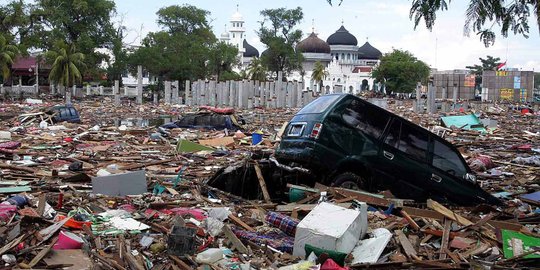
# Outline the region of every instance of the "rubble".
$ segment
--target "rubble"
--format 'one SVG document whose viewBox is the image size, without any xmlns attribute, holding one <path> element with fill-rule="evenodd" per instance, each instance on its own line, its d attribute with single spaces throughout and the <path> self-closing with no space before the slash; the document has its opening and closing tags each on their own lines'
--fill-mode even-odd
<svg viewBox="0 0 540 270">
<path fill-rule="evenodd" d="M 524 114 L 506 104 L 480 104 L 470 111 L 420 115 L 410 110 L 411 106 L 388 99 L 388 109 L 425 128 L 438 127 L 443 116 L 477 115 L 479 119 L 490 119 L 497 122 L 497 128 L 488 128 L 488 132 L 448 125 L 443 137 L 458 147 L 477 174 L 477 181 L 485 190 L 503 200 L 504 206 L 478 205 L 471 207 L 444 205 L 432 200 L 422 203 L 396 198 L 388 192 L 370 193 L 325 186 L 319 183 L 310 188 L 289 183 L 289 189 L 281 194 L 266 167 L 273 164 L 294 174 L 310 174 L 305 169 L 281 164 L 271 156 L 283 131 L 283 125 L 296 113 L 294 109 L 254 109 L 233 112 L 245 119 L 241 131 L 188 128 L 175 128 L 164 132 L 159 129 L 165 118 L 171 122 L 186 114 L 197 114 L 201 109 L 182 106 L 128 105 L 124 107 L 103 106 L 104 101 L 85 101 L 74 105 L 80 115 L 81 123 L 53 123 L 40 127 L 40 121 L 20 121 L 18 116 L 37 113 L 55 101 L 1 104 L 0 154 L 0 255 L 4 269 L 305 269 L 317 265 L 322 269 L 352 269 L 371 268 L 416 269 L 525 268 L 538 266 L 540 231 L 540 204 L 538 198 L 540 167 L 537 162 L 540 145 L 540 116 L 533 113 Z M 323 207 L 347 210 L 347 220 L 336 217 Z M 346 249 L 340 242 L 328 246 L 322 238 L 347 239 Z M 142 119 L 136 124 L 122 124 L 123 119 Z M 324 233 L 329 229 L 343 228 L 343 234 Z M 233 179 L 240 182 L 237 187 L 222 183 Z"/>
</svg>

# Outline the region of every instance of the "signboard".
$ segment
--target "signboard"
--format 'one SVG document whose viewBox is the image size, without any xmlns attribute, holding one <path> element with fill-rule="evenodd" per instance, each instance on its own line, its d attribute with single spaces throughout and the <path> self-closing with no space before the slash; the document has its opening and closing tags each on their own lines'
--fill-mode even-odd
<svg viewBox="0 0 540 270">
<path fill-rule="evenodd" d="M 521 77 L 519 76 L 515 76 L 514 79 L 514 87 L 515 89 L 519 89 L 521 86 Z"/>
<path fill-rule="evenodd" d="M 527 100 L 527 89 L 519 89 L 520 91 L 520 101 L 522 102 L 526 102 Z"/>
<path fill-rule="evenodd" d="M 464 86 L 467 87 L 475 87 L 475 80 L 476 76 L 474 75 L 466 75 L 465 77 L 465 81 Z"/>
<path fill-rule="evenodd" d="M 500 89 L 500 100 L 513 100 L 514 96 L 514 89 L 513 89 L 504 88 Z"/>
<path fill-rule="evenodd" d="M 496 71 L 496 76 L 508 76 L 508 71 Z"/>
</svg>

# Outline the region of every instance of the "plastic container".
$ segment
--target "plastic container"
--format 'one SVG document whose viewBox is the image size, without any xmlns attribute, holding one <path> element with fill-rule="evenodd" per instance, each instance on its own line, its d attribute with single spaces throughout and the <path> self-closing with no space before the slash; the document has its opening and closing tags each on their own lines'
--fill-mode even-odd
<svg viewBox="0 0 540 270">
<path fill-rule="evenodd" d="M 186 255 L 193 255 L 196 249 L 195 235 L 198 229 L 178 226 L 173 226 L 172 231 L 167 240 L 168 250 L 169 254 L 178 256 L 182 257 Z"/>
<path fill-rule="evenodd" d="M 69 219 L 63 226 L 69 228 L 78 229 L 82 229 L 83 227 L 83 225 L 87 225 L 88 228 L 91 228 L 92 222 L 86 221 L 78 221 L 71 217 Z M 55 219 L 55 222 L 60 221 L 66 218 L 66 216 L 61 215 L 57 215 Z"/>
<path fill-rule="evenodd" d="M 218 248 L 210 248 L 198 254 L 197 255 L 195 260 L 199 263 L 206 264 L 212 264 L 222 259 L 224 254 L 222 250 Z"/>
<path fill-rule="evenodd" d="M 54 250 L 73 249 L 79 249 L 83 246 L 84 240 L 80 237 L 73 233 L 66 231 L 61 231 L 59 235 L 57 243 L 55 244 L 53 248 Z"/>
<path fill-rule="evenodd" d="M 263 133 L 261 131 L 257 131 L 257 132 L 252 133 L 252 145 L 256 145 L 260 143 L 261 141 L 262 143 L 263 137 Z"/>
</svg>

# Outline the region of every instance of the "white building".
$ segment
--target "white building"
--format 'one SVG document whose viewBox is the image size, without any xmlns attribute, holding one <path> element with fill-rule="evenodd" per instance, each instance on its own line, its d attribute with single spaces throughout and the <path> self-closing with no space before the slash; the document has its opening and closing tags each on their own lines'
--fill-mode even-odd
<svg viewBox="0 0 540 270">
<path fill-rule="evenodd" d="M 382 53 L 367 42 L 359 48 L 357 38 L 348 31 L 342 25 L 337 31 L 328 37 L 326 41 L 321 39 L 313 32 L 305 39 L 298 44 L 296 49 L 301 51 L 305 59 L 303 66 L 304 73 L 302 77 L 300 72 L 296 72 L 292 74 L 291 79 L 296 80 L 302 80 L 306 82 L 306 89 L 315 90 L 325 93 L 340 92 L 357 93 L 362 90 L 377 90 L 379 87 L 371 76 L 371 71 L 379 62 Z M 318 82 L 314 82 L 311 78 L 313 67 L 316 61 L 320 62 L 326 67 L 326 71 L 328 75 L 323 82 L 323 89 L 318 89 Z"/>
<path fill-rule="evenodd" d="M 246 29 L 244 25 L 245 23 L 243 17 L 239 12 L 237 6 L 237 10 L 231 17 L 229 31 L 226 26 L 226 31 L 220 35 L 220 41 L 226 42 L 232 45 L 236 46 L 239 52 L 238 57 L 240 66 L 234 68 L 234 70 L 238 72 L 241 70 L 246 68 L 251 62 L 254 57 L 259 57 L 259 51 L 254 47 L 247 42 L 245 33 Z"/>
</svg>

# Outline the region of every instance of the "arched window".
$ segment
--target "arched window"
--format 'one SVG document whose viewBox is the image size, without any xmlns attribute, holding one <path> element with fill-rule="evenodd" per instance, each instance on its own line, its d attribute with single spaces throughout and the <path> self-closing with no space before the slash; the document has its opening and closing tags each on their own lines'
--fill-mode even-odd
<svg viewBox="0 0 540 270">
<path fill-rule="evenodd" d="M 354 87 L 353 86 L 349 86 L 349 93 L 351 93 L 352 94 L 354 90 Z"/>
<path fill-rule="evenodd" d="M 233 38 L 235 38 L 235 34 L 233 32 Z"/>
<path fill-rule="evenodd" d="M 347 54 L 347 60 L 350 60 L 351 58 L 351 54 Z"/>
</svg>

